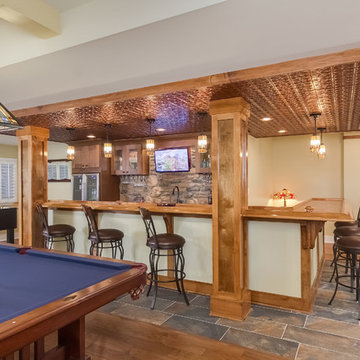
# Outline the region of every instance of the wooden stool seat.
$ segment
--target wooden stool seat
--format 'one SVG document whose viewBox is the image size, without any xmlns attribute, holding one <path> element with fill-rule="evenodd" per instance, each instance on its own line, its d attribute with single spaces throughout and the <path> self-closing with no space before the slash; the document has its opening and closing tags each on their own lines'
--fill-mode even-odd
<svg viewBox="0 0 360 360">
<path fill-rule="evenodd" d="M 185 242 L 185 240 L 182 236 L 175 234 L 161 233 L 163 234 L 157 234 L 156 237 L 154 236 L 149 237 L 148 241 L 147 239 L 147 246 L 148 246 L 153 249 L 173 250 L 184 246 Z"/>
<path fill-rule="evenodd" d="M 65 224 L 61 224 L 49 225 L 47 219 L 45 212 L 42 206 L 38 201 L 35 204 L 37 211 L 40 216 L 42 221 L 43 229 L 42 234 L 44 238 L 44 247 L 52 250 L 54 242 L 66 242 L 67 246 L 67 252 L 74 252 L 74 244 L 73 235 L 76 230 L 73 226 Z"/>
</svg>

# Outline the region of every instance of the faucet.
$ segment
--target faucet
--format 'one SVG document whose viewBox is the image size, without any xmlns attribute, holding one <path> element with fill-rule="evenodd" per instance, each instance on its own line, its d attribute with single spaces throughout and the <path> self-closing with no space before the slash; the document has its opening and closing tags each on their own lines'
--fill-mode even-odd
<svg viewBox="0 0 360 360">
<path fill-rule="evenodd" d="M 174 186 L 174 188 L 173 188 L 171 196 L 174 196 L 175 194 L 175 190 L 177 190 L 177 194 L 176 203 L 181 203 L 179 196 L 180 198 L 180 191 L 178 186 Z"/>
</svg>

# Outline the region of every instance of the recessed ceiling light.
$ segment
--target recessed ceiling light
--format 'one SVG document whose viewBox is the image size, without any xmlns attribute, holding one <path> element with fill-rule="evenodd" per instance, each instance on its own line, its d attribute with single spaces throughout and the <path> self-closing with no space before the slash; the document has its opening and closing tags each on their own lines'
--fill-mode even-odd
<svg viewBox="0 0 360 360">
<path fill-rule="evenodd" d="M 283 129 L 278 131 L 280 133 L 286 133 L 288 131 Z"/>
<path fill-rule="evenodd" d="M 162 128 L 157 128 L 156 131 L 161 132 L 163 132 L 167 130 L 163 128 Z"/>
<path fill-rule="evenodd" d="M 273 119 L 269 117 L 265 117 L 260 120 L 265 121 L 269 121 Z"/>
<path fill-rule="evenodd" d="M 94 135 L 86 135 L 88 136 L 86 137 L 92 139 L 97 137 Z"/>
</svg>

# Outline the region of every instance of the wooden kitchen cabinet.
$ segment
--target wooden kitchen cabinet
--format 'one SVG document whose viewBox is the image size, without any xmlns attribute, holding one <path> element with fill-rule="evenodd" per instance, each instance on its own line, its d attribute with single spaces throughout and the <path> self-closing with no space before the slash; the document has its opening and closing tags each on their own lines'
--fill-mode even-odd
<svg viewBox="0 0 360 360">
<path fill-rule="evenodd" d="M 73 172 L 80 173 L 93 172 L 97 172 L 101 171 L 101 144 L 75 144 L 75 156 L 73 162 Z"/>
<path fill-rule="evenodd" d="M 148 161 L 148 157 L 146 154 L 145 150 L 143 150 L 141 144 L 115 144 L 113 150 L 112 164 L 111 170 L 113 175 L 143 175 L 148 174 L 149 170 Z"/>
</svg>

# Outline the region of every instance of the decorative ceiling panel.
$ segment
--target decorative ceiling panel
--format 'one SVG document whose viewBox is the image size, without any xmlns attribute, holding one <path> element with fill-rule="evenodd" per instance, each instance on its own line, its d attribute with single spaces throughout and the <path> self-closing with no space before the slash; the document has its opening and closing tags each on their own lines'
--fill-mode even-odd
<svg viewBox="0 0 360 360">
<path fill-rule="evenodd" d="M 100 105 L 90 106 L 45 114 L 28 116 L 20 119 L 23 124 L 50 128 L 50 139 L 54 141 L 84 140 L 89 133 L 105 139 L 106 135 L 105 124 L 113 124 L 108 136 L 112 139 L 124 139 L 150 136 L 147 118 L 155 118 L 156 120 L 152 134 L 156 134 L 155 128 L 166 128 L 165 134 L 173 134 L 209 131 L 211 126 L 210 116 L 200 114 L 209 110 L 209 102 L 213 100 L 241 96 L 250 103 L 251 111 L 249 122 L 249 133 L 256 137 L 279 136 L 278 130 L 284 129 L 288 135 L 307 134 L 312 133 L 314 124 L 309 114 L 315 111 L 321 111 L 322 115 L 318 120 L 318 127 L 326 127 L 326 132 L 358 131 L 360 126 L 360 65 L 356 62 L 310 71 L 305 71 L 252 80 L 200 88 L 196 90 L 182 91 L 162 95 L 150 96 Z M 66 127 L 76 128 L 71 132 L 65 130 Z M 271 121 L 261 121 L 265 117 L 271 117 Z"/>
</svg>

